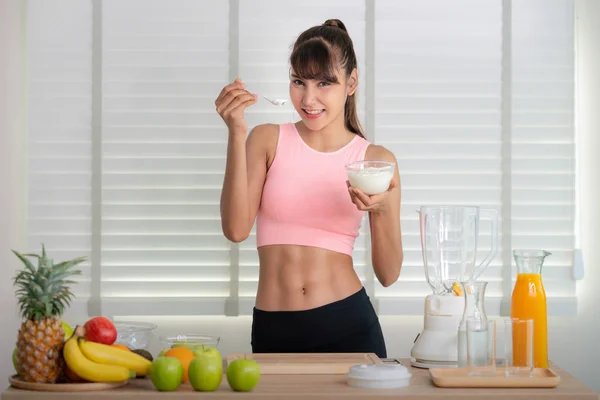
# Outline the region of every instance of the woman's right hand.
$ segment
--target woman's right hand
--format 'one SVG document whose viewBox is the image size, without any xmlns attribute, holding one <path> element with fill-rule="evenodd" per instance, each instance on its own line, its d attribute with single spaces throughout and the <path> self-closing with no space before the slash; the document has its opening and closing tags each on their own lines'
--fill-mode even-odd
<svg viewBox="0 0 600 400">
<path fill-rule="evenodd" d="M 257 102 L 257 95 L 252 94 L 245 89 L 245 84 L 238 78 L 232 83 L 224 87 L 215 102 L 217 112 L 222 118 L 229 129 L 230 133 L 246 133 L 247 129 L 247 125 L 244 119 L 244 110 L 248 107 Z"/>
</svg>

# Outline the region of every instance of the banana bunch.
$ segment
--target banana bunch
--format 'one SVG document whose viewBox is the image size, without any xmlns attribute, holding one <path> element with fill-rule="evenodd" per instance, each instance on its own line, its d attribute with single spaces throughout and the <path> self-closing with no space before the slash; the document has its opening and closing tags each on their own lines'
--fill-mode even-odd
<svg viewBox="0 0 600 400">
<path fill-rule="evenodd" d="M 87 341 L 80 335 L 75 334 L 65 342 L 63 349 L 63 355 L 66 363 L 70 370 L 83 379 L 92 382 L 121 382 L 139 376 L 146 376 L 150 373 L 151 362 L 140 355 L 104 344 Z"/>
</svg>

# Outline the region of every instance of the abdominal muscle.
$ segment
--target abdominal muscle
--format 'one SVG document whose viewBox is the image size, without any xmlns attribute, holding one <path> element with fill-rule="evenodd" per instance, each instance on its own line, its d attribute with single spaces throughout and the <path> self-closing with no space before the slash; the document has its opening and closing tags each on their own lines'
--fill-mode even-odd
<svg viewBox="0 0 600 400">
<path fill-rule="evenodd" d="M 259 247 L 258 252 L 260 264 L 259 281 L 255 308 L 266 311 L 294 311 L 311 309 L 343 299 L 357 292 L 363 287 L 354 270 L 352 258 L 348 255 L 324 249 L 306 246 L 294 245 L 269 245 Z"/>
</svg>

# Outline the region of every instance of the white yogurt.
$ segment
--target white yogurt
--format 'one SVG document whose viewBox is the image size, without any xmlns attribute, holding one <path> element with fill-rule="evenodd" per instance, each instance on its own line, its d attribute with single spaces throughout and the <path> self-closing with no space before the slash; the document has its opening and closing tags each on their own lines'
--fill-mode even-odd
<svg viewBox="0 0 600 400">
<path fill-rule="evenodd" d="M 372 195 L 382 193 L 388 189 L 394 173 L 393 167 L 385 167 L 381 168 L 373 167 L 366 167 L 362 169 L 349 170 L 347 171 L 350 184 L 359 189 L 364 193 L 368 195 Z"/>
</svg>

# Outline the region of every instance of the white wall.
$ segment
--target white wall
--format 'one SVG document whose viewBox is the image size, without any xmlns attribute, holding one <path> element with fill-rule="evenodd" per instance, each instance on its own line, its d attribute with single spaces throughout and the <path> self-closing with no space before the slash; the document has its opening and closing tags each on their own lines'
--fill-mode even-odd
<svg viewBox="0 0 600 400">
<path fill-rule="evenodd" d="M 600 321 L 593 321 L 598 315 L 597 304 L 600 300 L 600 248 L 597 244 L 600 222 L 598 207 L 600 203 L 600 158 L 594 153 L 600 151 L 600 113 L 593 111 L 600 106 L 600 76 L 592 71 L 600 71 L 600 3 L 596 0 L 578 0 L 577 11 L 580 18 L 578 30 L 579 62 L 579 116 L 578 123 L 581 195 L 580 200 L 583 233 L 582 246 L 586 272 L 585 280 L 578 282 L 579 313 L 577 317 L 549 318 L 550 358 L 596 391 L 600 391 L 600 373 L 597 364 L 600 354 L 597 338 L 600 337 Z M 0 305 L 2 312 L 1 337 L 11 339 L 0 341 L 0 378 L 13 373 L 10 358 L 19 324 L 11 279 L 18 264 L 9 249 L 22 247 L 22 222 L 25 200 L 22 190 L 24 128 L 22 116 L 24 103 L 21 83 L 23 69 L 18 34 L 22 30 L 19 0 L 1 0 L 0 5 L 0 97 L 0 185 L 3 189 L 0 193 Z M 186 333 L 218 334 L 222 339 L 220 347 L 223 353 L 249 351 L 250 318 L 204 317 L 184 319 L 166 317 L 151 320 L 159 324 L 159 334 Z M 422 328 L 422 317 L 383 317 L 382 322 L 390 357 L 408 357 L 416 333 Z M 86 317 L 79 315 L 66 315 L 71 323 L 83 323 Z M 11 76 L 8 81 L 3 76 Z"/>
<path fill-rule="evenodd" d="M 6 386 L 7 376 L 13 372 L 11 357 L 15 342 L 19 324 L 16 301 L 12 284 L 12 279 L 17 263 L 10 249 L 22 248 L 23 211 L 25 207 L 24 186 L 21 180 L 23 153 L 25 140 L 24 115 L 24 98 L 23 83 L 25 67 L 23 62 L 21 49 L 22 15 L 22 0 L 1 0 L 0 5 L 0 189 L 0 318 L 0 335 L 3 339 L 0 343 L 0 387 Z"/>
<path fill-rule="evenodd" d="M 600 327 L 598 303 L 600 299 L 600 247 L 598 241 L 600 230 L 600 214 L 598 205 L 600 204 L 600 158 L 598 154 L 600 147 L 600 114 L 598 110 L 600 106 L 600 53 L 600 3 L 596 0 L 577 0 L 576 5 L 576 15 L 578 19 L 576 34 L 577 44 L 577 118 L 578 152 L 581 194 L 580 198 L 582 233 L 582 247 L 586 272 L 585 278 L 578 283 L 579 313 L 575 321 L 555 321 L 556 328 L 552 335 L 552 354 L 554 358 L 596 391 L 600 391 L 600 370 L 597 365 L 597 361 L 600 357 L 600 347 L 597 342 L 600 335 Z"/>
</svg>

